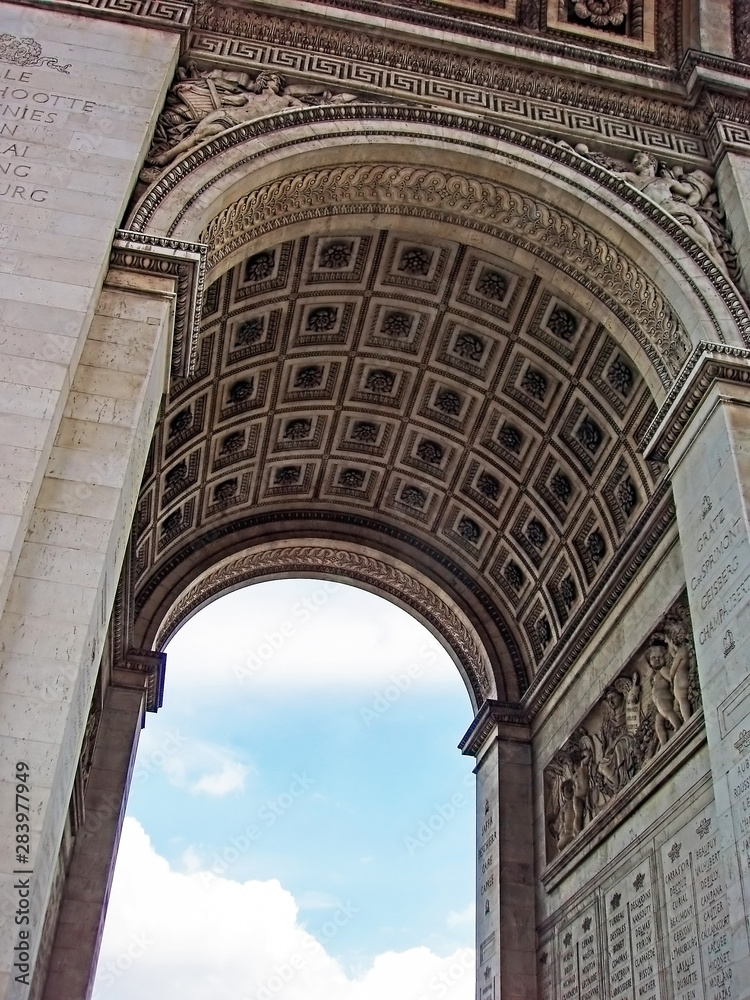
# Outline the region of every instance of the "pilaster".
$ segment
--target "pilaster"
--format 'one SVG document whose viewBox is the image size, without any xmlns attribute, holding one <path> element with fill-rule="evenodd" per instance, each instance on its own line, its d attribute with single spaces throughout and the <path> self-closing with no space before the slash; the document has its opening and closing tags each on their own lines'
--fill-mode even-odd
<svg viewBox="0 0 750 1000">
<path fill-rule="evenodd" d="M 536 943 L 531 736 L 519 714 L 495 701 L 487 701 L 483 706 L 461 744 L 463 752 L 477 757 L 477 912 L 476 916 L 477 1000 L 536 1000 Z"/>
<path fill-rule="evenodd" d="M 659 422 L 650 447 L 652 456 L 668 459 L 677 514 L 703 701 L 718 831 L 726 868 L 726 913 L 729 931 L 722 975 L 732 983 L 732 997 L 750 997 L 750 947 L 747 916 L 750 900 L 750 685 L 746 666 L 750 655 L 750 353 L 717 345 L 700 345 L 672 403 Z"/>
</svg>

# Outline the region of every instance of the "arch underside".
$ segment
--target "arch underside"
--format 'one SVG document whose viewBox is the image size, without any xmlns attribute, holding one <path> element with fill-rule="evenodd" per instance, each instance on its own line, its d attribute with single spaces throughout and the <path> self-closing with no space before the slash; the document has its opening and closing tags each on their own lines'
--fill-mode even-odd
<svg viewBox="0 0 750 1000">
<path fill-rule="evenodd" d="M 262 567 L 281 544 L 318 545 L 309 572 L 324 573 L 324 540 L 330 541 L 330 572 L 379 588 L 354 570 L 352 542 L 391 566 L 413 567 L 422 587 L 433 587 L 445 609 L 450 604 L 486 659 L 453 645 L 472 698 L 517 703 L 585 627 L 589 629 L 634 563 L 646 559 L 673 516 L 661 465 L 644 460 L 641 444 L 694 341 L 711 325 L 742 342 L 744 309 L 719 273 L 711 303 L 703 293 L 693 296 L 693 312 L 674 308 L 664 289 L 690 296 L 675 270 L 716 267 L 701 254 L 674 254 L 674 269 L 657 275 L 629 255 L 635 235 L 596 232 L 591 206 L 569 214 L 577 196 L 567 160 L 534 199 L 523 187 L 542 164 L 531 156 L 525 172 L 506 158 L 496 172 L 516 186 L 488 180 L 486 150 L 475 169 L 432 170 L 407 161 L 420 154 L 402 143 L 383 161 L 383 142 L 349 152 L 351 162 L 332 168 L 319 148 L 306 164 L 295 150 L 288 173 L 258 162 L 248 174 L 254 127 L 243 126 L 230 143 L 208 144 L 160 180 L 132 215 L 132 228 L 166 228 L 174 235 L 207 243 L 209 266 L 200 330 L 189 376 L 173 379 L 144 477 L 133 541 L 136 637 L 147 648 L 191 613 L 206 578 L 221 560 L 234 560 L 233 586 L 239 584 L 243 557 L 248 579 L 281 571 Z M 405 592 L 400 599 L 450 641 L 456 627 Z M 164 204 L 182 205 L 167 226 Z M 217 161 L 212 175 L 206 150 L 215 144 Z M 291 560 L 285 570 L 298 574 L 306 562 Z M 628 207 L 643 236 L 649 225 Z M 733 310 L 742 322 L 732 328 L 724 321 Z"/>
</svg>

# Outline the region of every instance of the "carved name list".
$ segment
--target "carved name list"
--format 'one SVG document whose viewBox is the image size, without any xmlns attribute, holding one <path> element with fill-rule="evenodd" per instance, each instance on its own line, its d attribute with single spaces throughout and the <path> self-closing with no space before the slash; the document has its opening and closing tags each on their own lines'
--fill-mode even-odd
<svg viewBox="0 0 750 1000">
<path fill-rule="evenodd" d="M 87 115 L 96 110 L 97 102 L 45 89 L 33 70 L 0 67 L 0 200 L 41 204 L 48 200 L 51 188 L 64 183 L 65 171 L 61 166 L 45 162 L 45 156 L 40 157 L 39 147 L 54 147 L 54 140 L 48 143 L 49 133 L 75 124 L 70 116 Z"/>
</svg>

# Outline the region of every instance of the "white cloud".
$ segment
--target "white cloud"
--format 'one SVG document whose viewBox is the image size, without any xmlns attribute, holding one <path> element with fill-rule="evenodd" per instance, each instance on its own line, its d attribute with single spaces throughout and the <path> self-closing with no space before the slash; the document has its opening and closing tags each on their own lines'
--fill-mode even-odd
<svg viewBox="0 0 750 1000">
<path fill-rule="evenodd" d="M 195 793 L 205 793 L 213 796 L 220 797 L 235 791 L 241 791 L 244 787 L 245 778 L 248 768 L 237 760 L 224 759 L 221 763 L 220 770 L 214 773 L 204 775 L 191 786 L 191 790 Z"/>
<path fill-rule="evenodd" d="M 449 913 L 446 921 L 448 926 L 453 927 L 473 923 L 475 916 L 475 907 L 474 903 L 469 903 L 465 908 L 459 911 L 452 911 Z"/>
<path fill-rule="evenodd" d="M 238 693 L 264 687 L 354 685 L 375 690 L 411 668 L 411 681 L 421 687 L 456 683 L 457 669 L 446 652 L 426 628 L 401 609 L 365 591 L 327 581 L 313 580 L 273 581 L 235 591 L 207 606 L 184 625 L 167 648 L 168 662 L 179 663 L 180 678 L 193 686 L 201 686 L 207 695 L 221 687 L 237 686 Z"/>
<path fill-rule="evenodd" d="M 175 871 L 154 850 L 142 827 L 134 819 L 126 819 L 107 919 L 94 994 L 95 1000 L 196 1000 L 219 997 L 223 1000 L 382 1000 L 383 995 L 392 1000 L 474 1000 L 473 952 L 465 948 L 443 959 L 424 947 L 379 955 L 365 975 L 351 980 L 325 947 L 347 922 L 358 919 L 356 911 L 347 902 L 331 912 L 321 929 L 322 943 L 298 924 L 295 899 L 276 881 L 239 883 L 202 872 L 186 874 Z"/>
<path fill-rule="evenodd" d="M 146 728 L 140 748 L 134 776 L 135 783 L 147 779 L 148 775 L 161 768 L 171 784 L 195 794 L 204 794 L 217 797 L 244 790 L 246 777 L 251 773 L 251 767 L 242 761 L 234 750 L 205 741 L 169 734 L 161 741 L 159 735 L 150 736 Z"/>
</svg>

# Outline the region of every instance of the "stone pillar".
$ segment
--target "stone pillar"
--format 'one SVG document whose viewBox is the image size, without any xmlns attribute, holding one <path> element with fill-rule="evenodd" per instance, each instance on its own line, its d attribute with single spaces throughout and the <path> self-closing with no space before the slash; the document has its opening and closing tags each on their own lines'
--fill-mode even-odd
<svg viewBox="0 0 750 1000">
<path fill-rule="evenodd" d="M 650 456 L 669 460 L 697 655 L 713 783 L 716 822 L 727 873 L 727 900 L 716 913 L 716 964 L 711 985 L 730 988 L 733 1000 L 750 997 L 750 943 L 747 935 L 750 904 L 750 604 L 750 352 L 717 345 L 703 345 L 694 358 L 688 377 L 675 397 L 648 449 Z"/>
<path fill-rule="evenodd" d="M 693 2 L 685 5 L 685 20 L 684 31 L 687 46 L 709 54 L 721 56 L 729 59 L 733 58 L 732 17 L 731 5 L 732 0 L 717 5 L 716 0 L 693 0 Z"/>
<path fill-rule="evenodd" d="M 113 235 L 123 216 L 150 140 L 152 123 L 164 99 L 178 55 L 178 34 L 51 10 L 0 2 L 0 22 L 4 38 L 0 80 L 0 279 L 0 371 L 0 614 L 3 608 L 77 366 L 107 270 Z"/>
<path fill-rule="evenodd" d="M 140 480 L 166 382 L 176 296 L 174 278 L 113 271 L 109 276 L 72 381 L 71 390 L 29 524 L 0 624 L 0 967 L 0 999 L 26 1000 L 57 869 L 62 838 L 106 631 L 130 531 Z M 20 967 L 14 963 L 22 944 L 28 959 Z"/>
<path fill-rule="evenodd" d="M 463 752 L 477 757 L 477 914 L 476 918 L 477 966 L 477 1000 L 536 1000 L 536 939 L 532 776 L 530 735 L 527 727 L 511 719 L 511 714 L 496 701 L 485 702 L 461 744 Z"/>
<path fill-rule="evenodd" d="M 146 686 L 144 677 L 141 689 L 109 687 L 106 694 L 84 800 L 84 820 L 77 833 L 65 885 L 60 913 L 44 990 L 41 995 L 46 1000 L 88 1000 L 92 991 L 107 904 L 145 705 Z"/>
</svg>

